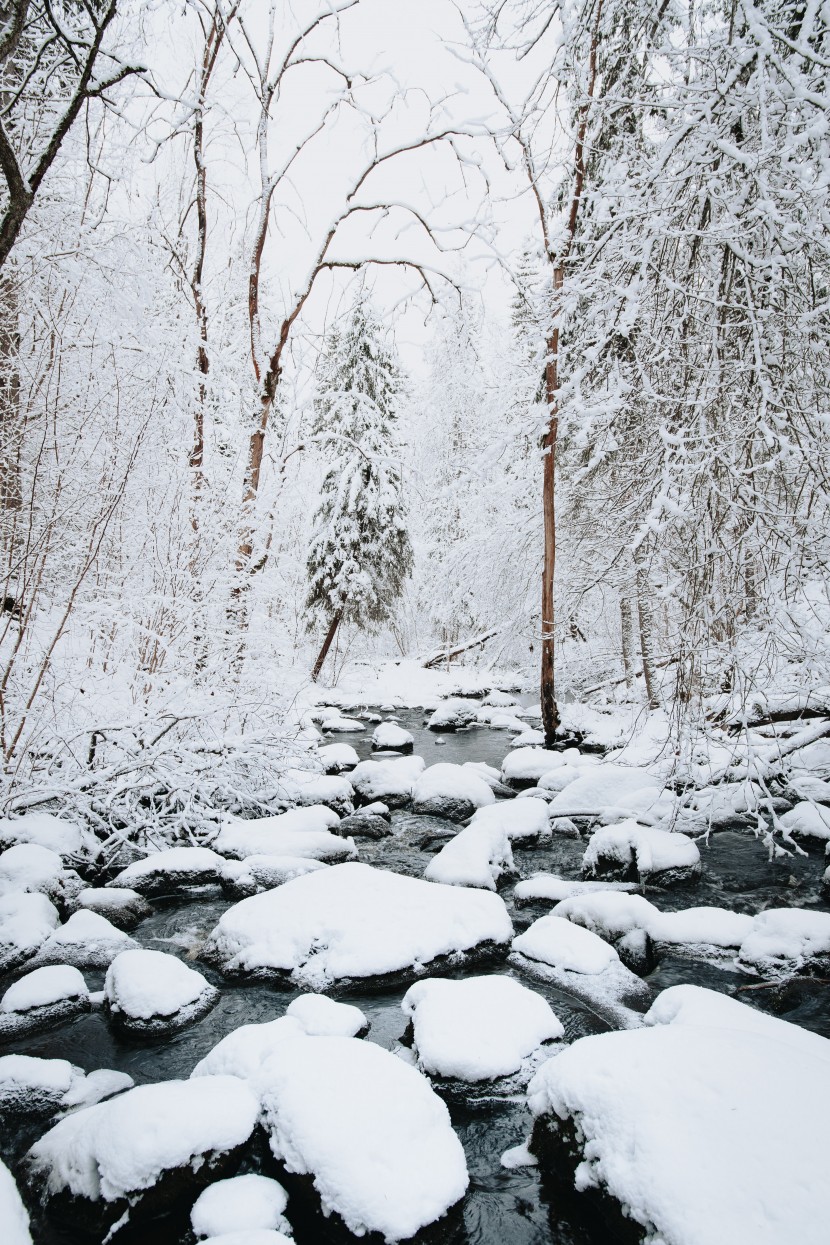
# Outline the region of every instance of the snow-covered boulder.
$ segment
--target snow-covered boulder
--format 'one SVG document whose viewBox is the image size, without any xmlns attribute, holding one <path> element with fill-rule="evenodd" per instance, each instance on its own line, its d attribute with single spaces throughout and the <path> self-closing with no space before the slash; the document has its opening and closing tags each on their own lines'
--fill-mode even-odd
<svg viewBox="0 0 830 1245">
<path fill-rule="evenodd" d="M 582 1038 L 541 1068 L 528 1088 L 528 1101 L 535 1120 L 531 1146 L 548 1181 L 592 1199 L 605 1194 L 619 1206 L 618 1228 L 624 1238 L 707 1245 L 751 1240 L 754 1245 L 824 1245 L 830 1213 L 830 1191 L 825 1172 L 830 1135 L 830 1042 L 715 993 L 682 986 L 662 993 L 645 1019 L 649 1027 Z M 788 1139 L 784 1145 L 770 1143 L 772 1137 Z"/>
<path fill-rule="evenodd" d="M 375 1044 L 347 1038 L 317 1037 L 292 1039 L 281 1044 L 278 1054 L 265 1064 L 259 1078 L 264 1120 L 273 1154 L 282 1165 L 291 1196 L 316 1202 L 326 1216 L 336 1216 L 354 1235 L 377 1233 L 389 1242 L 405 1241 L 442 1217 L 463 1198 L 469 1183 L 463 1149 L 452 1127 L 447 1109 L 422 1074 Z"/>
<path fill-rule="evenodd" d="M 350 816 L 343 818 L 336 828 L 336 833 L 357 838 L 379 839 L 389 836 L 393 831 L 388 807 L 383 803 L 378 801 L 372 804 L 363 806 Z"/>
<path fill-rule="evenodd" d="M 539 788 L 548 792 L 551 800 L 559 793 L 584 776 L 584 770 L 580 767 L 565 763 L 556 768 L 547 770 L 540 778 L 538 784 Z"/>
<path fill-rule="evenodd" d="M 71 1110 L 90 1105 L 131 1088 L 134 1080 L 126 1073 L 105 1069 L 100 1069 L 88 1074 L 63 1059 L 46 1059 L 13 1054 L 0 1057 L 0 1115 L 42 1115 Z"/>
<path fill-rule="evenodd" d="M 382 722 L 375 728 L 372 738 L 372 749 L 379 751 L 393 751 L 403 753 L 411 753 L 414 743 L 414 736 L 410 733 L 393 722 Z"/>
<path fill-rule="evenodd" d="M 544 998 L 508 976 L 494 975 L 457 980 L 430 978 L 412 985 L 401 1002 L 402 1011 L 410 1018 L 413 1053 L 420 1070 L 432 1078 L 436 1090 L 448 1098 L 465 1100 L 516 1092 L 526 1085 L 538 1064 L 552 1053 L 545 1045 L 564 1036 L 564 1028 Z"/>
<path fill-rule="evenodd" d="M 42 944 L 30 963 L 31 967 L 44 965 L 67 964 L 80 969 L 106 969 L 118 954 L 139 945 L 129 935 L 119 929 L 103 916 L 87 910 L 77 910 L 65 923 L 54 930 Z"/>
<path fill-rule="evenodd" d="M 440 886 L 360 864 L 343 864 L 298 878 L 275 890 L 244 900 L 227 911 L 209 936 L 202 955 L 231 975 L 251 974 L 284 977 L 313 989 L 326 989 L 337 981 L 373 979 L 397 979 L 421 975 L 444 959 L 454 963 L 491 957 L 502 952 L 512 935 L 512 926 L 503 902 L 495 895 L 461 888 Z"/>
<path fill-rule="evenodd" d="M 217 852 L 205 847 L 176 847 L 154 853 L 127 866 L 108 885 L 117 888 L 128 888 L 145 895 L 171 894 L 181 890 L 217 883 L 223 859 Z"/>
<path fill-rule="evenodd" d="M 336 774 L 353 769 L 359 762 L 360 758 L 356 750 L 350 745 L 343 743 L 332 743 L 320 747 L 316 754 L 327 774 Z"/>
<path fill-rule="evenodd" d="M 701 872 L 700 854 L 696 844 L 684 835 L 641 825 L 630 819 L 618 824 L 601 828 L 593 833 L 583 858 L 583 873 L 590 877 L 609 877 L 621 880 L 634 880 L 660 886 L 689 884 L 698 880 Z"/>
<path fill-rule="evenodd" d="M 132 1035 L 155 1035 L 173 1032 L 205 1015 L 217 1002 L 219 993 L 201 974 L 170 954 L 151 950 L 139 949 L 125 951 L 114 960 L 107 971 L 104 987 L 104 1008 L 114 1026 Z"/>
<path fill-rule="evenodd" d="M 236 898 L 244 898 L 273 888 L 304 874 L 329 867 L 325 862 L 310 858 L 261 855 L 252 855 L 240 860 L 224 860 L 220 875 L 220 881 L 224 890 Z"/>
<path fill-rule="evenodd" d="M 9 986 L 0 1000 L 0 1039 L 5 1040 L 35 1032 L 70 1018 L 90 1009 L 89 992 L 83 977 L 76 968 L 68 966 L 51 966 L 36 969 Z"/>
<path fill-rule="evenodd" d="M 276 1050 L 279 1044 L 288 1038 L 303 1036 L 363 1037 L 369 1032 L 369 1023 L 363 1012 L 351 1005 L 336 1002 L 323 995 L 310 993 L 301 995 L 290 1003 L 284 1016 L 272 1021 L 243 1025 L 226 1035 L 194 1068 L 191 1076 L 230 1074 L 246 1079 L 254 1077 L 265 1062 Z"/>
<path fill-rule="evenodd" d="M 0 897 L 18 892 L 43 894 L 60 908 L 72 906 L 77 895 L 83 888 L 83 883 L 76 872 L 65 867 L 61 858 L 56 852 L 33 843 L 21 843 L 9 848 L 0 855 Z"/>
<path fill-rule="evenodd" d="M 439 732 L 453 732 L 466 727 L 475 721 L 477 708 L 465 699 L 448 699 L 439 705 L 432 714 L 427 723 L 428 730 Z"/>
<path fill-rule="evenodd" d="M 4 1245 L 32 1245 L 32 1239 L 29 1228 L 29 1217 L 14 1179 L 6 1165 L 0 1160 L 0 1222 L 3 1226 Z"/>
<path fill-rule="evenodd" d="M 648 932 L 652 919 L 659 914 L 657 909 L 641 895 L 602 890 L 591 892 L 563 900 L 553 908 L 552 915 L 566 919 L 591 931 L 613 944 L 623 963 L 637 973 L 645 973 L 653 969 L 653 952 Z"/>
<path fill-rule="evenodd" d="M 93 849 L 96 844 L 95 836 L 72 821 L 51 814 L 34 812 L 18 817 L 0 819 L 0 850 L 19 844 L 28 843 L 37 845 L 52 851 L 63 857 L 77 857 Z"/>
<path fill-rule="evenodd" d="M 547 803 L 542 800 L 530 797 L 506 801 L 501 801 L 488 807 L 481 808 L 474 814 L 470 825 L 483 826 L 498 826 L 503 830 L 511 842 L 536 842 L 541 839 L 550 837 L 550 826 Z"/>
<path fill-rule="evenodd" d="M 781 816 L 780 821 L 789 834 L 830 841 L 830 808 L 803 800 Z"/>
<path fill-rule="evenodd" d="M 0 974 L 14 972 L 31 958 L 59 924 L 59 914 L 53 903 L 44 894 L 36 893 L 13 893 L 0 897 Z"/>
<path fill-rule="evenodd" d="M 424 758 L 418 756 L 409 756 L 379 761 L 363 761 L 351 772 L 352 785 L 364 804 L 382 800 L 389 808 L 399 808 L 410 801 L 415 783 L 425 768 Z"/>
<path fill-rule="evenodd" d="M 584 815 L 595 814 L 601 817 L 607 809 L 620 817 L 620 810 L 643 811 L 652 807 L 661 795 L 663 784 L 647 771 L 610 762 L 603 762 L 590 766 L 558 792 L 551 804 L 551 814 Z"/>
<path fill-rule="evenodd" d="M 505 783 L 515 789 L 538 785 L 545 774 L 560 767 L 565 763 L 562 753 L 538 747 L 519 747 L 506 755 L 502 764 L 502 778 Z"/>
<path fill-rule="evenodd" d="M 515 872 L 510 841 L 503 825 L 499 822 L 475 824 L 475 820 L 447 842 L 428 864 L 423 876 L 429 881 L 454 886 L 476 887 L 494 891 L 500 883 Z"/>
<path fill-rule="evenodd" d="M 629 893 L 639 890 L 638 883 L 593 881 L 577 881 L 566 879 L 547 873 L 538 873 L 517 883 L 513 892 L 514 903 L 519 907 L 542 901 L 557 903 L 567 899 L 593 893 L 600 893 L 614 890 Z"/>
<path fill-rule="evenodd" d="M 358 733 L 365 731 L 365 724 L 357 719 L 344 716 L 336 711 L 332 711 L 322 717 L 320 725 L 323 732 L 336 733 Z"/>
<path fill-rule="evenodd" d="M 471 772 L 486 782 L 496 796 L 503 798 L 512 798 L 516 793 L 513 789 L 507 786 L 502 782 L 500 770 L 484 762 L 468 762 L 462 763 L 462 768 Z"/>
<path fill-rule="evenodd" d="M 830 914 L 794 908 L 766 909 L 755 917 L 747 935 L 741 943 L 737 959 L 738 966 L 746 971 L 773 978 L 805 973 L 827 976 L 830 972 Z"/>
<path fill-rule="evenodd" d="M 121 929 L 132 929 L 151 913 L 151 907 L 144 897 L 134 889 L 111 886 L 102 888 L 88 888 L 81 891 L 76 900 L 78 909 L 96 913 L 107 918 L 111 923 Z"/>
<path fill-rule="evenodd" d="M 657 912 L 651 917 L 647 930 L 658 958 L 669 952 L 695 958 L 734 959 L 736 952 L 754 927 L 754 921 L 751 916 L 716 907 L 694 907 L 675 912 Z"/>
<path fill-rule="evenodd" d="M 326 806 L 316 805 L 308 808 L 296 809 L 272 817 L 233 821 L 222 828 L 214 841 L 214 848 L 218 853 L 238 859 L 264 855 L 307 858 L 325 861 L 339 861 L 354 858 L 357 852 L 352 841 L 331 833 L 331 828 L 339 825 L 339 816 Z"/>
<path fill-rule="evenodd" d="M 543 732 L 534 728 L 528 728 L 522 723 L 522 728 L 512 741 L 513 748 L 538 747 L 544 745 L 545 737 Z"/>
<path fill-rule="evenodd" d="M 224 1234 L 248 1232 L 254 1230 L 270 1230 L 291 1237 L 292 1229 L 284 1215 L 288 1202 L 288 1195 L 277 1181 L 262 1175 L 251 1173 L 223 1180 L 210 1185 L 200 1194 L 192 1209 L 190 1219 L 192 1230 L 198 1239 L 216 1237 Z"/>
<path fill-rule="evenodd" d="M 495 802 L 495 796 L 489 784 L 476 774 L 460 765 L 439 763 L 426 768 L 414 784 L 412 795 L 412 807 L 416 814 L 434 816 L 454 821 L 464 821 L 478 809 Z"/>
<path fill-rule="evenodd" d="M 66 1117 L 36 1142 L 27 1155 L 28 1165 L 53 1217 L 100 1239 L 117 1221 L 134 1223 L 156 1215 L 186 1196 L 194 1197 L 205 1186 L 233 1169 L 258 1120 L 259 1104 L 255 1094 L 238 1078 L 220 1076 L 139 1086 L 119 1096 Z"/>
<path fill-rule="evenodd" d="M 280 774 L 276 786 L 277 795 L 283 800 L 299 807 L 326 806 L 339 815 L 347 815 L 353 811 L 354 790 L 349 780 L 341 776 L 322 774 L 314 771 L 301 769 L 289 769 Z"/>
<path fill-rule="evenodd" d="M 482 707 L 493 707 L 501 709 L 511 708 L 517 710 L 520 706 L 516 698 L 513 694 L 501 691 L 497 689 L 493 689 L 483 697 L 481 703 Z"/>
<path fill-rule="evenodd" d="M 788 782 L 788 794 L 800 800 L 830 803 L 830 781 L 813 774 L 793 774 Z"/>
<path fill-rule="evenodd" d="M 631 1014 L 631 1009 L 643 1008 L 653 997 L 641 980 L 622 963 L 616 950 L 596 934 L 556 915 L 549 914 L 532 923 L 528 929 L 514 939 L 511 963 L 555 983 L 566 991 L 586 1000 L 594 1007 L 606 1011 L 622 1024 L 639 1023 L 639 1017 Z"/>
</svg>

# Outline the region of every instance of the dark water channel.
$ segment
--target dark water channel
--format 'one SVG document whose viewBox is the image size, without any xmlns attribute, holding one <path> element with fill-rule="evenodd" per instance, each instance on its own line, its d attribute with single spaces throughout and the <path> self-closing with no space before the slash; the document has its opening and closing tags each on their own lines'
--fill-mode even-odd
<svg viewBox="0 0 830 1245">
<path fill-rule="evenodd" d="M 533 1167 L 509 1171 L 500 1165 L 501 1153 L 525 1140 L 530 1122 L 522 1102 L 518 1100 L 469 1110 L 453 1108 L 453 1122 L 465 1148 L 471 1180 L 457 1245 L 607 1245 L 607 1231 L 596 1232 L 582 1218 L 580 1205 L 551 1203 Z M 19 1053 L 68 1059 L 87 1071 L 103 1067 L 126 1071 L 139 1083 L 188 1077 L 194 1065 L 226 1034 L 241 1024 L 270 1020 L 282 1015 L 297 992 L 260 985 L 229 984 L 199 961 L 197 967 L 221 989 L 220 1001 L 207 1017 L 171 1038 L 141 1044 L 117 1038 L 97 1011 L 14 1046 Z M 769 906 L 797 905 L 826 909 L 818 886 L 825 862 L 818 846 L 808 854 L 770 863 L 763 846 L 739 828 L 711 835 L 709 845 L 701 844 L 704 878 L 694 889 L 649 892 L 648 899 L 665 909 L 711 904 L 753 913 Z M 755 989 L 751 980 L 733 971 L 686 959 L 664 960 L 648 979 L 655 992 L 678 982 L 692 982 L 731 994 L 830 1037 L 830 1009 L 826 983 L 803 979 L 781 990 Z M 216 891 L 206 891 L 185 901 L 180 897 L 156 901 L 154 912 L 131 934 L 145 946 L 192 959 L 222 912 L 233 902 Z M 361 860 L 421 877 L 430 857 L 422 842 L 437 831 L 458 829 L 435 819 L 400 812 L 393 814 L 394 835 L 377 843 L 360 841 Z M 485 761 L 498 765 L 509 746 L 510 733 L 480 727 L 446 736 L 443 744 L 421 726 L 425 715 L 401 712 L 397 721 L 416 735 L 415 750 L 431 764 L 437 761 Z M 346 1000 L 359 1006 L 371 1021 L 370 1040 L 393 1049 L 406 1029 L 400 1002 L 405 989 L 349 994 Z M 543 869 L 578 878 L 585 841 L 561 836 L 538 848 L 513 849 L 517 866 L 523 877 Z M 612 1027 L 583 1003 L 553 987 L 505 966 L 493 971 L 508 972 L 547 997 L 571 1039 Z M 45 1127 L 35 1122 L 7 1131 L 2 1140 L 2 1155 L 13 1167 Z M 189 1240 L 181 1221 L 156 1221 L 143 1239 L 166 1245 Z M 35 1240 L 46 1245 L 73 1245 L 81 1239 L 35 1219 Z M 551 908 L 547 903 L 514 910 L 510 886 L 503 893 L 518 931 Z M 338 735 L 369 756 L 371 725 L 364 736 Z M 297 1245 L 316 1245 L 324 1238 L 296 1224 Z M 252 1153 L 242 1170 L 259 1170 L 263 1156 Z M 86 973 L 90 989 L 100 989 L 104 974 Z"/>
</svg>

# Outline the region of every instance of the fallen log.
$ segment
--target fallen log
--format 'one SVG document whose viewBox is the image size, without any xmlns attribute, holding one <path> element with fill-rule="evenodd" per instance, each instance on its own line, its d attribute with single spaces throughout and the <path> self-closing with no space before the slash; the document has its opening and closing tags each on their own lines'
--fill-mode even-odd
<svg viewBox="0 0 830 1245">
<path fill-rule="evenodd" d="M 423 668 L 432 668 L 444 661 L 448 662 L 473 648 L 481 646 L 499 634 L 500 629 L 496 628 L 471 639 L 467 640 L 452 647 L 435 652 L 422 662 Z"/>
</svg>

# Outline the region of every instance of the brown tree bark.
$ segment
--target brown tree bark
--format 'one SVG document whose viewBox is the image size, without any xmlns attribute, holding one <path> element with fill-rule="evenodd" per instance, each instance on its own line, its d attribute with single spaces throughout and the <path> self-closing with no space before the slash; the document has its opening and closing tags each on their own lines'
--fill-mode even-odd
<svg viewBox="0 0 830 1245">
<path fill-rule="evenodd" d="M 342 614 L 339 612 L 334 615 L 320 651 L 314 665 L 311 675 L 312 681 L 316 683 L 342 617 Z"/>
</svg>

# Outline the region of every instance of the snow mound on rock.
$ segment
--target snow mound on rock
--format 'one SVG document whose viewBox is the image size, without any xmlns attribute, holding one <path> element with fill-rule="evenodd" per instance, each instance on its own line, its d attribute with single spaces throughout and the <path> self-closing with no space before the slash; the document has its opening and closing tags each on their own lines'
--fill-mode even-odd
<svg viewBox="0 0 830 1245">
<path fill-rule="evenodd" d="M 60 856 L 55 852 L 34 843 L 21 843 L 9 848 L 0 855 L 0 896 L 5 896 L 16 892 L 41 893 L 58 902 L 64 902 L 82 889 L 82 883 L 74 871 L 66 870 Z"/>
<path fill-rule="evenodd" d="M 715 907 L 694 907 L 675 912 L 657 912 L 651 918 L 647 927 L 648 934 L 655 941 L 679 946 L 735 949 L 739 947 L 752 929 L 754 922 L 751 916 Z"/>
<path fill-rule="evenodd" d="M 289 1196 L 276 1180 L 257 1174 L 246 1174 L 214 1183 L 204 1190 L 194 1204 L 190 1218 L 191 1226 L 196 1236 L 200 1238 L 267 1228 L 291 1236 L 293 1231 L 284 1216 Z"/>
<path fill-rule="evenodd" d="M 351 774 L 352 785 L 365 802 L 382 800 L 391 807 L 399 807 L 411 799 L 414 784 L 425 768 L 425 760 L 419 756 L 409 756 L 381 761 L 364 761 L 359 763 Z"/>
<path fill-rule="evenodd" d="M 376 750 L 403 750 L 411 748 L 414 742 L 414 735 L 392 722 L 383 722 L 375 728 L 372 737 L 372 747 Z"/>
<path fill-rule="evenodd" d="M 605 873 L 624 874 L 634 869 L 640 879 L 690 879 L 700 874 L 700 854 L 696 844 L 684 835 L 640 825 L 632 818 L 618 824 L 601 828 L 593 833 L 583 858 L 583 872 L 590 875 Z M 549 807 L 555 808 L 556 800 Z"/>
<path fill-rule="evenodd" d="M 333 773 L 354 768 L 359 762 L 360 758 L 356 750 L 350 745 L 343 743 L 333 743 L 319 747 L 316 755 L 327 771 Z"/>
<path fill-rule="evenodd" d="M 132 863 L 119 873 L 108 885 L 115 888 L 131 888 L 141 893 L 152 892 L 164 887 L 193 886 L 215 882 L 224 860 L 217 852 L 205 847 L 176 847 L 157 852 Z"/>
<path fill-rule="evenodd" d="M 637 808 L 651 806 L 661 794 L 663 784 L 646 771 L 635 767 L 628 767 L 610 762 L 601 762 L 592 766 L 557 794 L 551 804 L 552 814 L 561 811 L 570 814 L 581 813 L 602 813 L 606 808 L 619 809 L 629 807 L 633 801 Z"/>
<path fill-rule="evenodd" d="M 320 990 L 339 980 L 421 970 L 437 957 L 473 951 L 482 944 L 504 944 L 512 935 L 512 926 L 503 902 L 495 895 L 425 882 L 361 864 L 344 864 L 294 879 L 283 886 L 239 902 L 224 914 L 210 935 L 203 954 L 231 973 L 273 971 L 289 974 L 295 982 Z"/>
<path fill-rule="evenodd" d="M 64 856 L 75 856 L 81 854 L 84 849 L 95 845 L 94 836 L 72 822 L 47 813 L 30 813 L 20 817 L 0 819 L 0 846 L 4 847 L 25 843 L 35 844 Z"/>
<path fill-rule="evenodd" d="M 495 891 L 498 882 L 502 875 L 513 870 L 513 857 L 509 839 L 503 825 L 497 821 L 493 824 L 477 824 L 473 818 L 473 822 L 448 841 L 427 865 L 424 875 L 427 880 L 448 885 L 473 887 Z"/>
<path fill-rule="evenodd" d="M 602 890 L 566 899 L 556 905 L 551 914 L 566 919 L 591 931 L 610 941 L 614 941 L 638 930 L 647 930 L 659 910 L 641 895 Z"/>
<path fill-rule="evenodd" d="M 445 814 L 460 821 L 478 809 L 495 802 L 495 797 L 491 787 L 483 778 L 463 766 L 449 763 L 439 763 L 426 768 L 415 783 L 412 792 L 413 809 L 417 812 L 427 812 L 436 815 Z"/>
<path fill-rule="evenodd" d="M 224 861 L 219 878 L 224 886 L 240 898 L 273 888 L 304 874 L 329 867 L 326 863 L 312 858 L 253 855 L 240 860 Z"/>
<path fill-rule="evenodd" d="M 586 975 L 602 974 L 609 967 L 619 962 L 619 957 L 613 947 L 591 931 L 555 915 L 549 914 L 533 922 L 529 928 L 513 940 L 513 949 L 532 959 L 541 961 L 557 968 Z"/>
<path fill-rule="evenodd" d="M 174 1017 L 193 1008 L 200 1009 L 218 998 L 217 992 L 200 973 L 184 964 L 173 955 L 152 950 L 139 949 L 122 952 L 111 964 L 106 975 L 104 987 L 105 1001 L 111 1015 L 126 1023 Z"/>
<path fill-rule="evenodd" d="M 59 915 L 56 908 L 46 896 L 39 893 L 14 893 L 0 897 L 0 972 L 14 971 L 35 953 L 59 923 Z"/>
<path fill-rule="evenodd" d="M 511 841 L 534 840 L 551 836 L 547 802 L 541 799 L 529 797 L 519 800 L 501 801 L 488 807 L 480 808 L 474 815 L 470 824 L 478 826 L 499 826 Z"/>
<path fill-rule="evenodd" d="M 14 1054 L 0 1058 L 0 1112 L 39 1113 L 90 1105 L 133 1086 L 133 1079 L 128 1074 L 106 1069 L 99 1069 L 87 1075 L 79 1068 L 62 1059 L 47 1059 Z"/>
<path fill-rule="evenodd" d="M 502 762 L 502 778 L 507 783 L 525 783 L 538 784 L 545 774 L 560 767 L 565 763 L 562 753 L 536 747 L 519 747 L 508 753 Z"/>
<path fill-rule="evenodd" d="M 807 801 L 803 801 L 795 805 L 790 811 L 783 814 L 780 819 L 781 823 L 790 834 L 799 834 L 806 837 L 811 837 L 827 841 L 830 840 L 830 809 Z"/>
<path fill-rule="evenodd" d="M 134 940 L 104 917 L 91 911 L 79 909 L 44 941 L 33 960 L 33 964 L 66 964 L 81 968 L 107 968 L 114 958 L 125 950 L 137 948 L 138 944 Z"/>
<path fill-rule="evenodd" d="M 418 1065 L 426 1074 L 474 1083 L 512 1075 L 520 1070 L 524 1061 L 536 1052 L 543 1043 L 561 1038 L 565 1030 L 544 998 L 511 978 L 493 975 L 454 980 L 431 978 L 414 984 L 402 999 L 401 1008 L 412 1022 Z"/>
<path fill-rule="evenodd" d="M 346 1038 L 297 1038 L 283 1043 L 277 1055 L 266 1063 L 259 1078 L 264 1120 L 272 1151 L 289 1172 L 311 1175 L 325 1214 L 337 1213 L 355 1236 L 377 1231 L 389 1242 L 405 1240 L 443 1216 L 466 1193 L 468 1178 L 463 1149 L 452 1127 L 447 1109 L 423 1075 L 377 1045 Z"/>
<path fill-rule="evenodd" d="M 13 1177 L 4 1163 L 0 1160 L 0 1223 L 3 1227 L 3 1237 L 4 1245 L 32 1245 L 32 1239 L 29 1228 L 29 1217 Z"/>
<path fill-rule="evenodd" d="M 516 884 L 513 893 L 514 899 L 520 904 L 542 900 L 546 900 L 557 903 L 567 899 L 593 893 L 601 893 L 611 891 L 633 892 L 639 888 L 637 883 L 595 881 L 575 881 L 558 877 L 552 874 L 539 873 Z"/>
<path fill-rule="evenodd" d="M 214 841 L 214 848 L 224 855 L 239 859 L 263 855 L 316 859 L 327 861 L 353 858 L 357 853 L 352 841 L 330 833 L 330 829 L 339 823 L 340 817 L 327 806 L 313 805 L 306 808 L 297 809 L 272 817 L 247 820 L 237 820 L 223 827 Z"/>
<path fill-rule="evenodd" d="M 747 935 L 740 946 L 737 963 L 740 967 L 763 976 L 786 976 L 816 967 L 824 971 L 830 969 L 830 914 L 794 908 L 766 909 L 756 916 Z"/>
<path fill-rule="evenodd" d="M 77 968 L 66 966 L 50 966 L 36 969 L 12 984 L 5 992 L 0 1000 L 0 1013 L 24 1013 L 34 1009 L 45 1007 L 68 1000 L 88 998 L 88 991 L 85 980 Z"/>
</svg>

